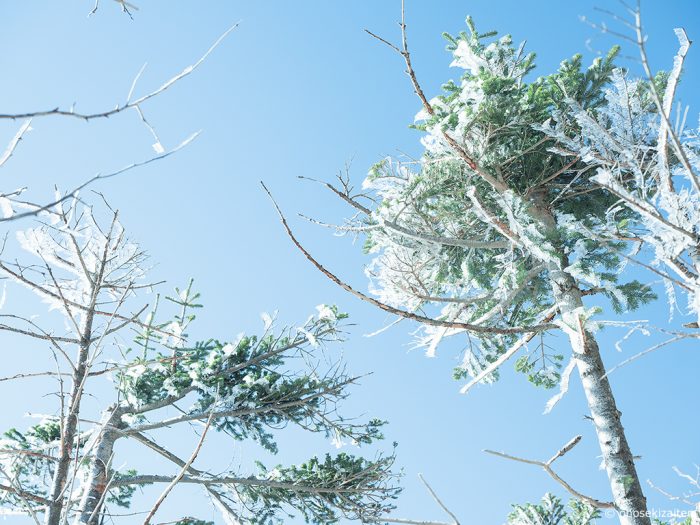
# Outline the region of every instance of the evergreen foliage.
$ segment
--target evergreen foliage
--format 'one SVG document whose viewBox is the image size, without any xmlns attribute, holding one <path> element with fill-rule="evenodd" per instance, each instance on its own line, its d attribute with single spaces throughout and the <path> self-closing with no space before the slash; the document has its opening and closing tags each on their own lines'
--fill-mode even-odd
<svg viewBox="0 0 700 525">
<path fill-rule="evenodd" d="M 547 492 L 538 504 L 513 505 L 513 510 L 508 517 L 507 525 L 589 525 L 602 516 L 600 510 L 574 499 L 569 502 L 568 508 L 564 506 L 559 498 Z"/>
<path fill-rule="evenodd" d="M 627 244 L 610 238 L 602 242 L 588 233 L 606 229 L 610 208 L 618 198 L 596 184 L 585 158 L 577 153 L 564 154 L 542 124 L 555 118 L 574 104 L 590 112 L 600 111 L 606 100 L 605 93 L 614 76 L 617 47 L 585 69 L 580 54 L 563 62 L 556 73 L 531 79 L 536 57 L 513 45 L 510 35 L 495 39 L 495 32 L 479 33 L 471 19 L 467 19 L 468 32 L 446 36 L 455 66 L 466 69 L 460 80 L 443 85 L 443 93 L 430 101 L 433 115 L 424 109 L 416 117 L 415 127 L 427 133 L 422 140 L 426 152 L 418 163 L 385 159 L 371 168 L 363 188 L 374 195 L 379 204 L 360 223 L 367 232 L 366 251 L 376 256 L 367 271 L 374 291 L 386 304 L 434 313 L 438 319 L 504 328 L 537 324 L 556 307 L 546 267 L 552 261 L 589 287 L 590 292 L 607 296 L 615 313 L 633 309 L 656 298 L 648 285 L 619 276 L 626 261 L 620 254 Z M 502 335 L 471 333 L 457 377 L 477 376 L 518 340 L 518 334 Z M 563 354 L 560 350 L 551 354 L 540 344 L 532 355 L 520 360 L 516 367 L 534 383 L 548 388 L 557 385 Z M 418 342 L 432 355 L 442 339 L 463 331 L 427 326 Z M 545 203 L 556 218 L 556 230 L 546 232 L 532 210 L 532 203 Z M 455 140 L 470 159 L 478 159 L 478 170 L 467 165 L 445 138 L 445 133 Z M 577 126 L 567 124 L 556 128 L 561 136 L 575 135 Z M 615 218 L 628 221 L 632 214 L 623 210 Z M 497 189 L 482 174 L 487 173 L 498 181 Z M 486 381 L 496 379 L 497 372 L 488 374 Z"/>
<path fill-rule="evenodd" d="M 383 438 L 384 421 L 375 418 L 364 421 L 343 416 L 338 410 L 356 380 L 328 353 L 327 344 L 341 342 L 347 315 L 334 306 L 322 305 L 300 325 L 278 328 L 274 316 L 263 314 L 264 327 L 261 335 L 241 335 L 230 341 L 211 339 L 191 342 L 189 332 L 202 304 L 192 282 L 164 300 L 175 310 L 170 319 L 161 320 L 160 299 L 142 321 L 132 314 L 122 315 L 119 310 L 142 288 L 144 254 L 125 235 L 114 213 L 106 229 L 92 211 L 77 200 L 50 213 L 47 223 L 18 234 L 23 247 L 43 260 L 43 270 L 35 273 L 30 265 L 0 262 L 5 273 L 51 303 L 67 319 L 65 336 L 31 323 L 36 332 L 17 331 L 49 342 L 67 358 L 72 347 L 78 347 L 78 358 L 72 364 L 72 388 L 63 394 L 71 415 L 61 411 L 23 432 L 10 428 L 0 446 L 0 466 L 5 477 L 12 480 L 12 488 L 6 488 L 0 503 L 5 509 L 42 515 L 49 508 L 57 478 L 68 489 L 60 491 L 57 515 L 96 525 L 116 507 L 131 508 L 137 488 L 176 482 L 201 485 L 228 521 L 265 524 L 282 522 L 289 516 L 300 515 L 309 523 L 334 523 L 343 517 L 363 521 L 375 521 L 390 511 L 400 490 L 393 471 L 394 451 L 365 458 L 346 453 L 313 457 L 304 463 L 244 473 L 234 469 L 213 473 L 190 466 L 156 441 L 167 428 L 171 432 L 188 429 L 186 423 L 199 421 L 237 441 L 254 440 L 268 453 L 277 453 L 282 429 L 290 424 L 325 437 L 339 448 L 347 444 L 370 445 Z M 119 458 L 118 440 L 135 440 L 183 470 L 180 477 L 139 472 Z M 103 409 L 100 422 L 80 410 L 79 399 L 90 394 L 96 380 L 110 378 L 115 390 L 113 403 Z M 112 344 L 113 337 L 128 328 L 134 329 L 133 345 Z M 188 517 L 178 523 L 194 525 L 211 523 Z M 70 418 L 87 420 L 81 427 L 67 425 Z M 64 220 L 67 228 L 53 226 Z"/>
</svg>

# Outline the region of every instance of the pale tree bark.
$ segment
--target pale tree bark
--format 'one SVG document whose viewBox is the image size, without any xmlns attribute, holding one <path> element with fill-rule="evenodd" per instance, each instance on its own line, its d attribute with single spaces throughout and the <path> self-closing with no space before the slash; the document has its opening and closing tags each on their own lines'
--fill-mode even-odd
<svg viewBox="0 0 700 525">
<path fill-rule="evenodd" d="M 103 507 L 110 476 L 110 466 L 115 444 L 120 434 L 118 428 L 122 425 L 121 421 L 122 411 L 116 406 L 108 408 L 104 413 L 100 426 L 102 430 L 98 436 L 94 455 L 91 460 L 90 470 L 86 484 L 86 488 L 80 501 L 79 510 L 76 521 L 77 524 L 98 525 L 100 516 L 100 512 Z"/>
<path fill-rule="evenodd" d="M 609 480 L 615 508 L 618 512 L 621 523 L 625 525 L 650 525 L 646 502 L 625 432 L 612 390 L 610 386 L 597 342 L 591 333 L 585 330 L 582 316 L 584 291 L 575 278 L 565 270 L 569 264 L 564 247 L 559 244 L 557 252 L 548 260 L 540 260 L 546 267 L 554 301 L 553 309 L 560 314 L 562 322 L 571 329 L 567 331 L 604 461 Z M 402 317 L 432 325 L 459 329 L 474 333 L 534 333 L 553 328 L 551 324 L 506 329 L 473 323 L 453 322 L 419 316 L 407 311 L 392 307 L 355 290 L 329 271 L 314 258 L 295 237 L 281 211 L 277 208 L 282 222 L 289 237 L 311 263 L 330 279 L 360 299 Z M 535 221 L 534 226 L 548 238 L 557 238 L 557 222 L 543 199 L 539 203 L 529 202 L 527 212 Z M 511 356 L 523 345 L 517 345 L 507 353 Z M 508 190 L 504 185 L 500 184 L 494 190 Z M 517 233 L 508 236 L 518 243 Z M 508 229 L 508 224 L 497 222 L 504 229 Z M 551 314 L 548 310 L 543 317 L 548 320 Z M 532 336 L 528 335 L 524 341 Z"/>
<path fill-rule="evenodd" d="M 76 439 L 82 394 L 88 370 L 89 349 L 91 345 L 92 327 L 94 316 L 94 310 L 85 314 L 85 318 L 81 333 L 81 337 L 73 380 L 72 390 L 70 394 L 70 403 L 68 412 L 63 421 L 61 436 L 60 453 L 53 476 L 49 499 L 50 503 L 45 516 L 45 525 L 59 525 L 64 504 L 64 498 L 68 480 L 70 463 L 73 459 L 73 452 Z"/>
<path fill-rule="evenodd" d="M 581 316 L 584 307 L 582 290 L 574 278 L 564 270 L 569 264 L 563 249 L 559 251 L 559 264 L 553 261 L 548 263 L 548 272 L 551 289 L 563 323 L 568 326 L 566 330 L 571 346 L 598 440 L 620 522 L 626 525 L 650 525 L 651 521 L 647 513 L 646 499 L 643 493 L 634 461 L 612 390 L 607 377 L 599 346 L 593 334 L 586 330 Z M 533 216 L 540 220 L 546 235 L 551 238 L 556 237 L 556 221 L 541 195 L 535 197 L 532 208 Z"/>
<path fill-rule="evenodd" d="M 646 503 L 632 455 L 608 379 L 597 342 L 591 333 L 585 330 L 581 316 L 584 308 L 583 300 L 584 292 L 579 283 L 565 269 L 569 264 L 562 244 L 550 260 L 542 259 L 547 271 L 554 301 L 553 310 L 559 313 L 564 324 L 572 329 L 567 331 L 608 475 L 615 508 L 623 525 L 651 525 Z M 411 312 L 392 307 L 355 290 L 329 271 L 314 258 L 295 237 L 281 211 L 277 208 L 280 218 L 289 237 L 311 263 L 330 279 L 360 299 L 402 317 L 432 325 L 461 329 L 474 333 L 536 333 L 556 326 L 549 323 L 542 325 L 504 329 L 476 323 L 451 322 L 416 315 Z M 557 234 L 556 220 L 541 195 L 538 202 L 529 201 L 527 213 L 533 219 L 538 230 L 548 238 L 555 239 Z M 504 223 L 498 220 L 497 224 L 514 243 L 520 243 L 519 237 Z M 500 183 L 493 188 L 498 192 L 506 192 L 508 187 Z M 508 355 L 512 356 L 523 345 L 516 345 Z M 547 311 L 543 317 L 550 320 L 551 311 Z"/>
<path fill-rule="evenodd" d="M 549 279 L 555 302 L 564 323 L 572 327 L 568 334 L 599 443 L 610 484 L 614 502 L 623 525 L 650 525 L 646 502 L 621 420 L 621 413 L 617 408 L 613 393 L 607 378 L 599 347 L 593 335 L 586 331 L 579 316 L 583 308 L 582 291 L 575 279 L 564 270 L 569 264 L 562 246 L 559 254 L 559 264 L 553 261 L 543 261 L 548 267 Z M 444 130 L 444 138 L 456 155 L 462 160 L 497 193 L 507 192 L 511 188 L 497 175 L 493 175 L 484 169 Z M 542 233 L 549 238 L 556 238 L 557 224 L 543 192 L 534 192 L 528 212 L 539 224 Z M 406 27 L 402 5 L 402 50 L 392 46 L 403 56 L 409 77 L 425 109 L 431 115 L 435 113 L 426 98 L 413 70 L 406 41 Z"/>
<path fill-rule="evenodd" d="M 61 450 L 54 474 L 49 498 L 51 502 L 45 516 L 45 525 L 59 525 L 65 504 L 65 496 L 69 474 L 69 467 L 73 457 L 73 451 L 76 444 L 77 432 L 81 401 L 86 379 L 90 369 L 90 351 L 93 340 L 93 329 L 98 301 L 104 281 L 106 267 L 110 253 L 110 244 L 112 240 L 112 234 L 117 218 L 116 213 L 113 218 L 99 262 L 96 274 L 92 275 L 85 269 L 85 277 L 90 283 L 90 300 L 83 314 L 82 323 L 80 327 L 80 341 L 73 376 L 73 382 L 68 413 L 62 421 L 61 438 Z M 64 303 L 67 315 L 74 319 L 73 310 L 63 298 L 63 294 L 59 291 Z M 81 262 L 82 256 L 76 242 L 74 247 Z"/>
</svg>

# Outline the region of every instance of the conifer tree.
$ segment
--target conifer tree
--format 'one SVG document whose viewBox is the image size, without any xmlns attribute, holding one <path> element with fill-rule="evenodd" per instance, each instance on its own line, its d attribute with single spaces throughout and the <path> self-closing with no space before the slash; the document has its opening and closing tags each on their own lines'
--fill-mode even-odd
<svg viewBox="0 0 700 525">
<path fill-rule="evenodd" d="M 639 78 L 621 69 L 614 70 L 611 85 L 605 91 L 604 100 L 596 111 L 586 110 L 571 99 L 543 130 L 557 142 L 559 151 L 564 155 L 572 154 L 581 157 L 591 169 L 596 183 L 606 188 L 617 200 L 608 210 L 607 231 L 594 234 L 602 241 L 624 238 L 634 243 L 636 258 L 628 257 L 634 262 L 642 265 L 664 281 L 671 308 L 671 316 L 676 308 L 676 291 L 686 296 L 688 302 L 680 309 L 693 317 L 689 327 L 697 328 L 700 321 L 700 174 L 700 141 L 697 129 L 687 127 L 688 110 L 677 99 L 677 90 L 691 42 L 683 28 L 674 29 L 680 46 L 669 72 L 653 73 L 647 57 L 645 40 L 639 8 L 629 11 L 628 26 L 635 31 L 631 36 L 622 35 L 638 47 L 645 77 Z M 646 250 L 651 251 L 651 257 L 640 257 Z M 561 132 L 567 129 L 576 129 L 575 133 Z"/>
<path fill-rule="evenodd" d="M 0 272 L 36 294 L 61 316 L 63 323 L 53 324 L 17 314 L 3 314 L 0 329 L 47 346 L 46 367 L 53 372 L 20 374 L 15 380 L 46 379 L 57 398 L 54 411 L 29 429 L 7 429 L 0 445 L 0 504 L 6 512 L 22 514 L 47 525 L 66 523 L 100 524 L 118 507 L 129 508 L 137 488 L 165 487 L 151 508 L 139 516 L 138 521 L 148 525 L 176 484 L 196 484 L 206 491 L 225 523 L 277 523 L 294 514 L 313 524 L 335 523 L 342 517 L 371 523 L 389 511 L 399 491 L 392 471 L 393 453 L 365 458 L 346 453 L 313 457 L 299 465 L 258 466 L 255 473 L 220 467 L 230 460 L 223 458 L 213 470 L 194 466 L 208 432 L 217 431 L 235 441 L 252 440 L 268 452 L 277 453 L 278 430 L 290 424 L 341 442 L 365 445 L 382 438 L 383 421 L 346 419 L 336 410 L 357 378 L 346 374 L 342 364 L 323 355 L 325 345 L 340 340 L 346 315 L 332 306 L 320 305 L 317 312 L 299 326 L 278 328 L 273 317 L 265 314 L 262 335 L 241 335 L 232 340 L 207 339 L 196 342 L 187 336 L 201 303 L 191 284 L 160 301 L 161 311 L 167 302 L 175 311 L 171 319 L 163 318 L 156 300 L 149 310 L 135 307 L 139 293 L 153 286 L 146 280 L 144 252 L 126 236 L 115 212 L 98 213 L 75 198 L 42 212 L 42 222 L 17 234 L 21 246 L 35 258 L 31 263 L 0 260 Z M 172 467 L 162 472 L 140 472 L 118 446 L 128 440 L 166 461 Z M 182 458 L 162 444 L 163 437 L 178 432 L 197 442 L 189 459 Z M 104 403 L 99 415 L 83 402 L 91 395 L 103 401 L 106 379 L 113 383 L 113 399 Z M 179 521 L 179 525 L 212 523 L 188 517 Z M 199 439 L 193 431 L 192 423 L 202 425 Z"/>
<path fill-rule="evenodd" d="M 136 492 L 164 488 L 149 510 L 127 514 L 124 521 L 150 523 L 177 483 L 201 485 L 225 523 L 275 523 L 295 514 L 310 523 L 333 523 L 342 518 L 374 522 L 389 511 L 399 491 L 392 468 L 394 453 L 365 458 L 346 453 L 314 457 L 298 465 L 257 466 L 253 473 L 231 469 L 210 471 L 194 465 L 209 432 L 220 431 L 233 441 L 252 440 L 269 453 L 277 453 L 279 429 L 291 424 L 332 439 L 337 444 L 367 445 L 382 438 L 383 421 L 374 418 L 366 422 L 345 419 L 336 410 L 357 378 L 348 375 L 340 362 L 330 360 L 325 346 L 341 340 L 346 316 L 332 306 L 320 305 L 317 312 L 299 326 L 280 327 L 267 315 L 262 335 L 242 335 L 230 341 L 189 339 L 187 331 L 200 304 L 191 284 L 162 300 L 177 311 L 170 320 L 162 321 L 157 304 L 131 310 L 140 293 L 153 287 L 145 279 L 146 256 L 136 245 L 128 240 L 115 212 L 96 212 L 78 198 L 80 191 L 95 183 L 168 157 L 188 145 L 199 134 L 195 133 L 175 147 L 166 147 L 146 115 L 148 104 L 194 72 L 237 25 L 224 32 L 199 59 L 153 89 L 139 95 L 143 67 L 132 80 L 126 97 L 108 108 L 88 111 L 72 106 L 34 110 L 5 108 L 0 114 L 0 123 L 11 123 L 14 133 L 0 155 L 0 171 L 25 147 L 19 145 L 39 123 L 58 118 L 87 122 L 133 112 L 153 138 L 153 156 L 89 178 L 66 193 L 57 191 L 53 199 L 27 199 L 24 179 L 19 189 L 0 192 L 0 223 L 38 218 L 38 225 L 16 233 L 22 247 L 36 258 L 26 265 L 7 255 L 5 242 L 1 250 L 0 273 L 37 294 L 63 322 L 54 323 L 15 311 L 0 315 L 0 330 L 21 338 L 25 346 L 32 340 L 48 347 L 45 372 L 23 372 L 0 380 L 46 381 L 47 393 L 58 400 L 53 411 L 28 429 L 7 429 L 0 440 L 0 509 L 4 515 L 23 515 L 36 524 L 105 523 L 106 517 L 118 521 L 119 510 L 130 508 Z M 121 444 L 127 440 L 167 462 L 171 467 L 162 473 L 140 472 L 126 459 Z M 162 444 L 163 433 L 196 437 L 196 424 L 202 427 L 190 458 L 182 458 Z M 89 398 L 101 399 L 111 380 L 113 397 L 97 414 L 85 401 Z M 209 521 L 184 516 L 177 525 L 212 525 Z M 138 6 L 119 0 L 120 9 L 131 18 Z M 100 3 L 96 0 L 90 15 L 97 13 Z"/>
<path fill-rule="evenodd" d="M 324 184 L 357 212 L 342 230 L 365 234 L 365 251 L 374 257 L 367 269 L 371 296 L 354 289 L 316 260 L 296 238 L 282 215 L 283 223 L 294 243 L 321 272 L 351 293 L 389 313 L 422 323 L 418 342 L 432 356 L 444 339 L 462 340 L 463 363 L 455 372 L 456 378 L 469 380 L 462 390 L 497 379 L 500 366 L 518 354 L 514 367 L 535 384 L 550 388 L 561 382 L 562 392 L 547 405 L 550 411 L 567 388 L 571 372 L 578 370 L 611 488 L 612 503 L 589 500 L 616 509 L 623 524 L 651 524 L 635 463 L 596 338 L 599 307 L 585 304 L 587 296 L 601 296 L 616 313 L 636 308 L 656 298 L 649 286 L 624 276 L 626 238 L 608 236 L 611 209 L 620 198 L 600 184 L 593 166 L 583 152 L 564 150 L 560 143 L 585 136 L 577 119 L 563 119 L 573 105 L 589 115 L 604 111 L 608 88 L 618 82 L 619 72 L 615 65 L 618 46 L 586 67 L 580 54 L 562 62 L 557 72 L 532 79 L 536 56 L 513 44 L 509 35 L 497 39 L 495 32 L 480 33 L 468 17 L 467 30 L 456 36 L 446 35 L 454 66 L 465 71 L 459 80 L 445 83 L 442 94 L 429 101 L 417 79 L 407 46 L 406 27 L 402 19 L 402 43 L 398 46 L 369 32 L 403 57 L 409 77 L 423 107 L 415 117 L 415 127 L 423 132 L 424 152 L 420 160 L 384 159 L 371 168 L 360 193 L 343 177 L 340 186 Z M 571 348 L 550 349 L 542 341 L 534 352 L 526 352 L 528 342 L 556 329 L 567 335 Z M 614 214 L 617 221 L 629 220 L 635 213 L 623 207 Z M 557 121 L 555 141 L 550 122 Z"/>
</svg>

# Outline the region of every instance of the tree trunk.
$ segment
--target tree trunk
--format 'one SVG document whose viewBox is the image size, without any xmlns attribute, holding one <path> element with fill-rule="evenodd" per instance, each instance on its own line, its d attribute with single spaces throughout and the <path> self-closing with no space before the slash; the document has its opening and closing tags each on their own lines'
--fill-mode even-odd
<svg viewBox="0 0 700 525">
<path fill-rule="evenodd" d="M 650 525 L 651 521 L 648 515 L 645 497 L 643 493 L 631 451 L 621 421 L 621 413 L 618 409 L 607 377 L 603 377 L 606 371 L 601 357 L 599 347 L 593 335 L 585 330 L 580 314 L 583 306 L 581 289 L 575 279 L 563 269 L 570 264 L 563 250 L 559 250 L 560 264 L 553 262 L 547 264 L 551 288 L 563 321 L 571 329 L 567 331 L 597 436 L 613 497 L 621 523 L 627 525 Z M 535 203 L 536 212 L 543 224 L 550 239 L 556 239 L 556 220 L 541 199 Z"/>
<path fill-rule="evenodd" d="M 87 363 L 92 330 L 93 315 L 88 314 L 85 321 L 82 338 L 78 352 L 77 365 L 73 377 L 73 383 L 70 396 L 70 403 L 67 416 L 64 421 L 61 434 L 60 453 L 53 476 L 51 490 L 49 499 L 51 503 L 46 511 L 45 525 L 59 525 L 63 506 L 70 464 L 73 459 L 73 449 L 77 435 L 77 427 L 82 395 L 83 384 L 85 380 L 87 371 Z"/>
<path fill-rule="evenodd" d="M 84 383 L 87 377 L 88 369 L 89 352 L 92 344 L 93 327 L 97 297 L 104 270 L 104 260 L 103 260 L 97 280 L 92 289 L 90 305 L 84 314 L 84 318 L 80 328 L 80 339 L 71 392 L 69 409 L 61 430 L 61 449 L 52 480 L 52 485 L 49 499 L 51 503 L 46 511 L 45 525 L 59 525 L 61 518 L 70 464 L 73 459 L 73 449 L 77 436 L 77 428 Z"/>
<path fill-rule="evenodd" d="M 79 513 L 75 523 L 91 525 L 98 525 L 100 517 L 100 511 L 104 503 L 105 494 L 109 480 L 111 458 L 113 454 L 114 445 L 119 436 L 117 429 L 122 425 L 121 421 L 122 411 L 114 406 L 109 408 L 104 412 L 100 425 L 102 430 L 97 439 L 94 455 L 91 462 L 90 471 L 84 492 L 79 507 Z"/>
</svg>

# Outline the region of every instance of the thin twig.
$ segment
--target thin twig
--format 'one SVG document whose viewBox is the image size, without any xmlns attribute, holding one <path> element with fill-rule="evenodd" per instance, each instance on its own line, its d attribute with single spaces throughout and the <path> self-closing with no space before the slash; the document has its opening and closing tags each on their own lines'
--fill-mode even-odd
<svg viewBox="0 0 700 525">
<path fill-rule="evenodd" d="M 551 467 L 551 463 L 564 455 L 577 445 L 581 441 L 581 436 L 576 436 L 565 445 L 546 462 L 518 457 L 503 452 L 499 452 L 491 450 L 484 450 L 484 452 L 507 459 L 540 467 L 551 477 L 571 494 L 575 497 L 597 508 L 608 509 L 616 509 L 615 503 L 602 501 L 583 494 L 576 490 L 559 476 Z"/>
<path fill-rule="evenodd" d="M 22 125 L 12 139 L 7 147 L 5 151 L 0 157 L 0 168 L 7 162 L 14 152 L 17 146 L 27 131 L 31 130 L 30 123 L 31 125 L 31 119 L 27 119 Z"/>
<path fill-rule="evenodd" d="M 161 505 L 176 485 L 180 482 L 196 459 L 202 447 L 209 429 L 213 420 L 214 412 L 212 412 L 209 417 L 205 425 L 200 438 L 190 457 L 182 467 L 179 473 L 169 484 L 154 504 L 142 525 L 149 525 L 151 520 Z"/>
<path fill-rule="evenodd" d="M 454 513 L 448 509 L 425 479 L 422 474 L 419 474 L 419 478 L 438 505 L 444 510 L 446 514 L 452 518 L 454 525 L 460 525 L 459 521 Z"/>
</svg>

